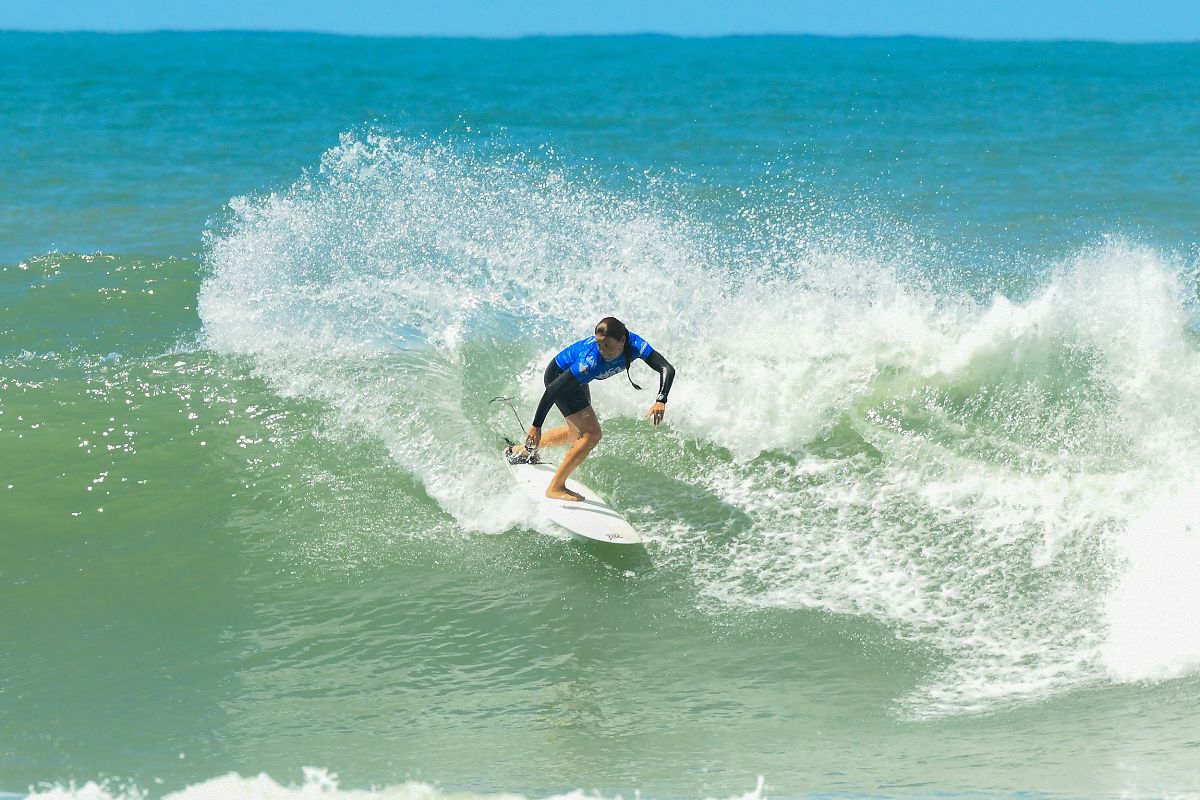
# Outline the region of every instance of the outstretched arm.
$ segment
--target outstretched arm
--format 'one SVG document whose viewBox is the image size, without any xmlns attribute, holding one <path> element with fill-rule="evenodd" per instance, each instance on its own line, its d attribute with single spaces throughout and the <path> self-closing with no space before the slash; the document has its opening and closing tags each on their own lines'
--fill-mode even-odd
<svg viewBox="0 0 1200 800">
<path fill-rule="evenodd" d="M 646 416 L 652 418 L 654 424 L 658 425 L 665 414 L 665 406 L 675 375 L 675 371 L 672 365 L 657 351 L 653 351 L 649 357 L 645 359 L 649 366 L 659 372 L 660 380 L 660 386 L 656 401 Z"/>
<path fill-rule="evenodd" d="M 646 360 L 646 363 L 653 369 L 659 372 L 660 378 L 660 384 L 657 401 L 661 403 L 666 403 L 675 375 L 675 369 L 658 351 L 654 351 Z"/>
</svg>

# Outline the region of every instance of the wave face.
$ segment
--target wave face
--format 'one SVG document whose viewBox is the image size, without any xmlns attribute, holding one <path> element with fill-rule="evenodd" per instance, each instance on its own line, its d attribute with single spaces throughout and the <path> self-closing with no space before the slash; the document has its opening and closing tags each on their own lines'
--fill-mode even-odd
<svg viewBox="0 0 1200 800">
<path fill-rule="evenodd" d="M 1168 566 L 1195 547 L 1185 509 L 1200 476 L 1200 426 L 1190 411 L 1200 399 L 1200 363 L 1189 326 L 1195 287 L 1190 264 L 1134 243 L 1110 239 L 1052 266 L 1017 299 L 987 294 L 917 264 L 920 256 L 898 229 L 892 250 L 847 227 L 811 217 L 785 227 L 782 208 L 742 208 L 747 224 L 719 233 L 671 193 L 644 186 L 632 199 L 520 153 L 499 158 L 446 143 L 410 142 L 373 134 L 347 137 L 287 192 L 234 202 L 227 230 L 211 238 L 199 310 L 209 348 L 248 357 L 275 390 L 318 400 L 331 408 L 343 426 L 375 435 L 462 529 L 488 534 L 516 526 L 525 510 L 494 466 L 494 428 L 512 424 L 488 399 L 517 390 L 528 410 L 539 396 L 541 367 L 557 347 L 585 334 L 599 317 L 615 312 L 666 354 L 681 371 L 671 404 L 671 446 L 696 443 L 682 459 L 640 430 L 613 452 L 646 466 L 676 462 L 680 480 L 743 515 L 746 523 L 718 544 L 672 556 L 687 560 L 704 596 L 724 604 L 817 609 L 874 618 L 941 655 L 944 665 L 900 703 L 917 717 L 988 709 L 1097 682 L 1184 674 L 1200 667 L 1200 633 L 1182 619 L 1198 608 L 1194 583 Z M 596 388 L 597 410 L 624 431 L 648 402 L 611 381 Z M 669 492 L 656 501 L 672 516 Z"/>
</svg>

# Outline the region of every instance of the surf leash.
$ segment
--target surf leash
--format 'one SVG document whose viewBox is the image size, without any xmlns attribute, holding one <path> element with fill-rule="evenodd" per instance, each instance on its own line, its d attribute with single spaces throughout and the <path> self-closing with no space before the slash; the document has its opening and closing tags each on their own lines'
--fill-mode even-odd
<svg viewBox="0 0 1200 800">
<path fill-rule="evenodd" d="M 501 401 L 505 402 L 513 412 L 514 416 L 517 420 L 522 432 L 527 431 L 517 412 L 510 397 L 498 396 L 489 401 L 489 405 L 496 402 Z"/>
<path fill-rule="evenodd" d="M 528 463 L 535 464 L 540 462 L 537 450 L 529 451 L 523 456 L 514 456 L 513 451 L 517 446 L 517 442 L 504 435 L 503 438 L 508 446 L 505 451 L 505 457 L 512 463 Z M 526 429 L 510 397 L 498 396 L 489 401 L 489 405 L 493 403 L 502 401 L 510 407 L 523 435 Z"/>
</svg>

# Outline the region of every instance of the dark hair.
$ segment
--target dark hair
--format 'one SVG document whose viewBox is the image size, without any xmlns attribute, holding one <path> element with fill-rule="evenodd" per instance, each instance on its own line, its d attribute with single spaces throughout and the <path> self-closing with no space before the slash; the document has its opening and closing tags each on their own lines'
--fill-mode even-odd
<svg viewBox="0 0 1200 800">
<path fill-rule="evenodd" d="M 632 345 L 629 338 L 629 332 L 624 323 L 611 315 L 598 322 L 595 328 L 595 336 L 622 340 L 624 347 L 623 353 L 626 361 L 626 377 L 635 389 L 642 390 L 641 386 L 633 382 L 629 374 L 629 369 L 632 362 Z"/>
<path fill-rule="evenodd" d="M 610 316 L 602 319 L 595 327 L 595 335 L 603 337 L 627 341 L 628 337 L 628 330 L 624 323 L 614 317 Z"/>
</svg>

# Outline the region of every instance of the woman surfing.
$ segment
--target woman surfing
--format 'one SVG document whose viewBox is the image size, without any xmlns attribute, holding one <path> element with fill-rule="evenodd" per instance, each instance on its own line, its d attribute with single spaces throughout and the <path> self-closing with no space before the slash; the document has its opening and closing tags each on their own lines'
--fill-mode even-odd
<svg viewBox="0 0 1200 800">
<path fill-rule="evenodd" d="M 593 408 L 588 383 L 608 378 L 624 370 L 626 375 L 633 360 L 640 358 L 660 374 L 660 386 L 656 401 L 646 414 L 656 426 L 662 421 L 675 372 L 671 364 L 647 342 L 614 317 L 605 317 L 596 325 L 594 334 L 566 347 L 551 360 L 544 374 L 545 391 L 537 408 L 522 451 L 511 445 L 504 453 L 511 463 L 525 461 L 542 446 L 571 445 L 546 489 L 546 497 L 563 500 L 583 500 L 581 495 L 567 488 L 566 480 L 601 440 L 602 432 Z M 566 425 L 542 434 L 542 426 L 552 404 L 556 406 L 566 419 Z M 637 389 L 642 389 L 630 379 L 630 383 Z"/>
</svg>

